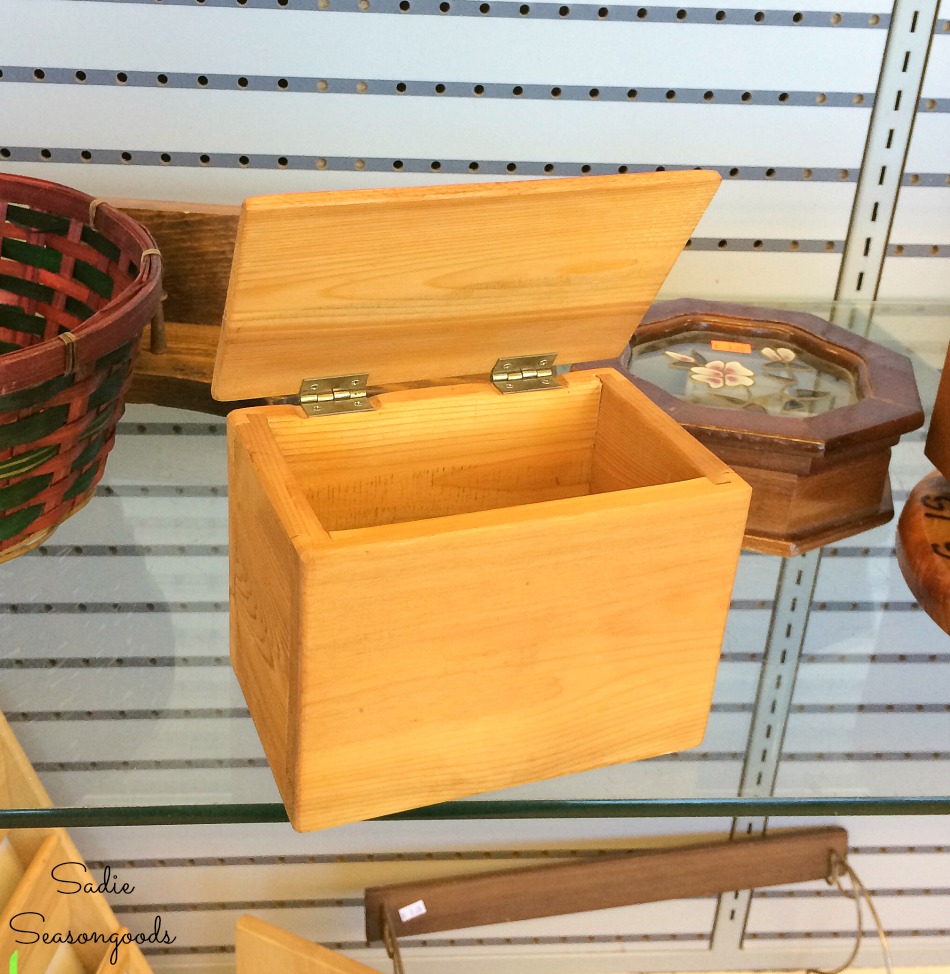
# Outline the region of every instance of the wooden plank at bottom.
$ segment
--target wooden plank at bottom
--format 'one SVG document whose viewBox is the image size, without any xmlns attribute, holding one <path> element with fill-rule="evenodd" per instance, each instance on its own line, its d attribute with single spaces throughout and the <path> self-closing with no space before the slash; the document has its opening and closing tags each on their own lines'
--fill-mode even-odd
<svg viewBox="0 0 950 974">
<path fill-rule="evenodd" d="M 382 940 L 384 911 L 396 937 L 673 899 L 693 898 L 733 890 L 800 882 L 829 876 L 832 852 L 844 860 L 847 854 L 847 832 L 839 826 L 784 830 L 761 837 L 729 841 L 704 842 L 666 849 L 646 849 L 618 857 L 556 864 L 366 889 L 364 901 L 367 939 L 371 942 Z"/>
</svg>

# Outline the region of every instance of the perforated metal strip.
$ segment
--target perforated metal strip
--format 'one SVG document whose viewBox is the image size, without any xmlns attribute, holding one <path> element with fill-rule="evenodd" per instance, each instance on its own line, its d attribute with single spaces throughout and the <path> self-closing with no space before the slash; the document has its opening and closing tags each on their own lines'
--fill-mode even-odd
<svg viewBox="0 0 950 974">
<path fill-rule="evenodd" d="M 780 759 L 790 756 L 781 752 L 788 719 L 821 557 L 821 548 L 782 561 L 738 794 L 743 797 L 765 797 L 773 793 Z M 719 897 L 712 938 L 713 950 L 731 952 L 741 948 L 752 897 L 752 890 L 736 890 Z M 757 834 L 765 831 L 766 819 L 761 816 L 734 819 L 733 836 Z"/>
<path fill-rule="evenodd" d="M 563 4 L 557 3 L 485 2 L 479 3 L 456 0 L 107 0 L 132 4 L 240 9 L 293 10 L 308 12 L 347 12 L 426 16 L 450 16 L 565 19 L 632 21 L 651 23 L 743 25 L 802 27 L 821 27 L 843 29 L 887 29 L 891 20 L 888 12 L 835 12 L 810 10 L 722 8 L 666 6 L 615 6 L 608 4 L 585 3 Z"/>
<path fill-rule="evenodd" d="M 645 103 L 681 103 L 717 105 L 775 105 L 791 107 L 872 108 L 875 96 L 870 92 L 811 91 L 710 88 L 691 88 L 482 83 L 347 78 L 166 72 L 14 66 L 0 67 L 0 80 L 18 83 L 199 90 L 275 92 L 318 94 L 535 100 L 590 101 L 615 101 Z M 930 110 L 950 111 L 950 99 L 939 99 Z"/>
<path fill-rule="evenodd" d="M 839 300 L 870 300 L 877 297 L 915 121 L 937 16 L 938 0 L 896 0 L 867 140 L 835 296 Z"/>
</svg>

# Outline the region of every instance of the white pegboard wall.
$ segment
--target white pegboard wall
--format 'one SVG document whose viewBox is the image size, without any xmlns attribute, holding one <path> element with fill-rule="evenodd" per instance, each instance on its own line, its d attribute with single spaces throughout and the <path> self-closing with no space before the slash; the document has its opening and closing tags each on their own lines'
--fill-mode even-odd
<svg viewBox="0 0 950 974">
<path fill-rule="evenodd" d="M 706 166 L 719 170 L 724 183 L 662 292 L 758 300 L 829 300 L 838 280 L 891 18 L 891 7 L 853 0 L 771 8 L 742 0 L 725 5 L 569 4 L 427 0 L 268 0 L 2 0 L 0 15 L 0 168 L 75 185 L 96 195 L 236 203 L 250 194 Z M 276 801 L 275 787 L 227 663 L 226 492 L 221 421 L 132 409 L 96 500 L 2 582 L 3 625 L 16 636 L 3 655 L 0 702 L 58 801 L 217 800 L 235 793 Z M 304 838 L 283 827 L 78 830 L 85 856 L 133 872 L 140 899 L 113 904 L 132 928 L 161 908 L 180 950 L 153 959 L 157 971 L 231 971 L 233 919 L 246 908 L 314 939 L 341 944 L 385 970 L 382 952 L 357 946 L 359 883 L 478 868 L 570 850 L 609 849 L 670 832 L 729 831 L 727 821 L 372 824 Z M 946 638 L 913 609 L 893 567 L 893 524 L 828 551 L 797 688 L 779 791 L 786 794 L 871 792 L 884 776 L 896 790 L 934 794 L 947 774 Z M 827 899 L 755 899 L 743 951 L 710 951 L 713 903 L 668 904 L 605 918 L 542 922 L 479 944 L 477 936 L 413 951 L 410 970 L 458 974 L 741 968 L 834 963 L 847 933 L 844 918 L 815 946 L 811 918 Z M 775 559 L 744 555 L 729 619 L 709 735 L 697 751 L 524 789 L 520 797 L 660 797 L 719 794 L 737 789 L 775 585 Z M 882 297 L 948 299 L 948 33 L 945 7 L 938 19 L 882 283 Z M 947 840 L 935 819 L 850 822 L 898 938 L 898 964 L 935 962 L 949 951 L 942 911 Z M 898 503 L 920 475 L 922 436 L 894 453 Z M 47 569 L 53 558 L 58 572 L 39 605 L 26 573 Z M 940 337 L 928 334 L 926 389 L 931 399 Z M 82 710 L 61 711 L 59 688 L 81 686 Z M 915 906 L 930 909 L 914 936 Z M 871 947 L 861 961 L 879 963 Z"/>
<path fill-rule="evenodd" d="M 701 166 L 719 169 L 725 183 L 696 233 L 700 246 L 680 263 L 663 293 L 746 298 L 831 296 L 839 269 L 891 12 L 858 2 L 775 9 L 749 4 L 711 5 L 453 3 L 340 0 L 128 2 L 7 0 L 0 12 L 0 102 L 5 109 L 0 166 L 66 182 L 99 195 L 232 202 L 260 193 Z"/>
</svg>

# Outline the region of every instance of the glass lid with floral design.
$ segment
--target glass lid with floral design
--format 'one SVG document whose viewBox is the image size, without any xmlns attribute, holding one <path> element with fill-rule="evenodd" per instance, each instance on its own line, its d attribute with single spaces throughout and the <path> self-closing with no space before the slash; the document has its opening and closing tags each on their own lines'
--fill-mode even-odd
<svg viewBox="0 0 950 974">
<path fill-rule="evenodd" d="M 887 471 L 891 450 L 902 434 L 919 427 L 924 421 L 912 365 L 907 357 L 816 316 L 802 312 L 690 299 L 653 304 L 635 331 L 620 366 L 640 390 L 728 464 L 753 487 L 744 545 L 752 551 L 793 556 L 883 523 L 894 513 Z"/>
<path fill-rule="evenodd" d="M 631 372 L 683 401 L 711 407 L 757 411 L 775 416 L 802 417 L 821 415 L 839 407 L 858 402 L 860 395 L 853 375 L 843 367 L 808 350 L 784 336 L 779 339 L 753 336 L 740 340 L 733 334 L 711 330 L 684 331 L 632 347 L 629 368 Z"/>
</svg>

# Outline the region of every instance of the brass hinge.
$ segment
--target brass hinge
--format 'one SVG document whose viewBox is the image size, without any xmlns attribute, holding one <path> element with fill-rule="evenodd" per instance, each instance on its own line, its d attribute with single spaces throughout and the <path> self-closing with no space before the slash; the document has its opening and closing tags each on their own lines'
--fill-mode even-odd
<svg viewBox="0 0 950 974">
<path fill-rule="evenodd" d="M 495 387 L 505 394 L 543 390 L 556 388 L 558 384 L 553 364 L 556 354 L 537 355 L 502 358 L 497 361 L 491 372 L 491 381 Z"/>
<path fill-rule="evenodd" d="M 367 396 L 368 373 L 346 375 L 342 376 L 305 379 L 300 388 L 300 404 L 304 409 L 308 416 L 321 416 L 339 413 L 369 410 L 370 402 Z"/>
</svg>

